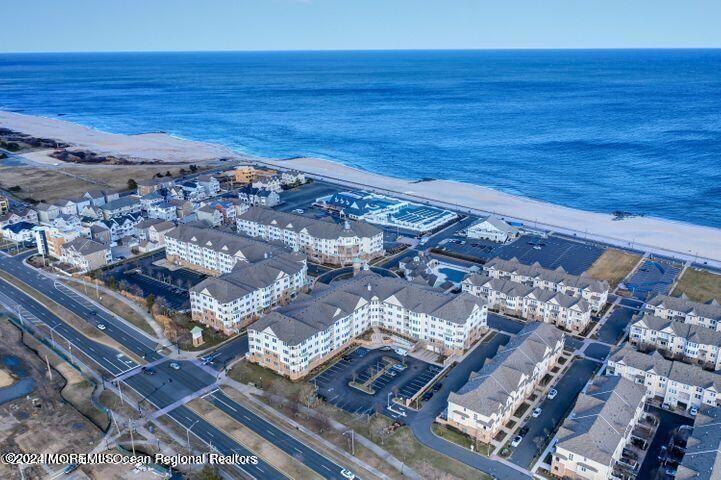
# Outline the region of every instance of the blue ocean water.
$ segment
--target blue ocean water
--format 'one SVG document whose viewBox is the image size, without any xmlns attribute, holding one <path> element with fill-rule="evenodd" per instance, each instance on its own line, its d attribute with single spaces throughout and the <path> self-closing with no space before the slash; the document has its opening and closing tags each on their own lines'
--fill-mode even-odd
<svg viewBox="0 0 721 480">
<path fill-rule="evenodd" d="M 507 192 L 582 209 L 604 212 L 620 210 L 721 227 L 721 50 L 481 51 L 202 53 L 0 54 L 0 108 L 49 116 L 62 114 L 64 119 L 119 133 L 163 131 L 187 138 L 221 143 L 247 153 L 273 157 L 318 156 L 387 175 L 411 178 L 445 178 L 484 185 Z"/>
</svg>

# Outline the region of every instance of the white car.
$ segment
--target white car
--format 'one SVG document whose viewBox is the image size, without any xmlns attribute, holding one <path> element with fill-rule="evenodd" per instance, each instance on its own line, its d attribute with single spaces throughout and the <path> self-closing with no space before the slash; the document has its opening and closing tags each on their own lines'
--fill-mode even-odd
<svg viewBox="0 0 721 480">
<path fill-rule="evenodd" d="M 101 323 L 97 325 L 97 328 L 102 331 L 106 329 L 105 325 Z"/>
<path fill-rule="evenodd" d="M 517 447 L 521 442 L 523 438 L 522 436 L 518 435 L 514 437 L 511 443 L 512 448 L 513 447 Z"/>
<path fill-rule="evenodd" d="M 541 415 L 542 411 L 542 410 L 540 407 L 536 407 L 532 412 L 532 417 L 535 418 L 539 417 Z"/>
<path fill-rule="evenodd" d="M 692 416 L 696 416 L 698 412 L 698 408 L 696 407 L 691 407 L 689 410 L 689 414 Z"/>
<path fill-rule="evenodd" d="M 355 479 L 357 477 L 351 471 L 346 469 L 342 469 L 341 471 L 341 475 L 345 478 L 351 480 Z"/>
<path fill-rule="evenodd" d="M 302 209 L 296 209 L 291 213 L 302 214 L 304 213 L 304 210 Z"/>
<path fill-rule="evenodd" d="M 181 368 L 179 364 L 176 362 L 172 362 L 168 365 L 173 369 L 178 370 Z"/>
<path fill-rule="evenodd" d="M 549 399 L 553 399 L 557 396 L 558 392 L 557 390 L 552 388 L 549 392 L 547 398 Z"/>
</svg>

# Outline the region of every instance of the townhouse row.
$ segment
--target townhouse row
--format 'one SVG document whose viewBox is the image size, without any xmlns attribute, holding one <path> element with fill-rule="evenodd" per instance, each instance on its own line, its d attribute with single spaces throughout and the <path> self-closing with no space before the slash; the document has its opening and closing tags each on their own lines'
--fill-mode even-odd
<svg viewBox="0 0 721 480">
<path fill-rule="evenodd" d="M 590 305 L 593 312 L 600 312 L 607 302 L 610 288 L 608 282 L 597 280 L 585 275 L 577 275 L 569 274 L 560 266 L 553 270 L 544 268 L 537 262 L 531 265 L 522 264 L 518 259 L 504 260 L 497 257 L 488 261 L 484 266 L 484 270 L 491 278 L 505 279 L 543 289 L 561 293 L 574 297 L 584 299 Z"/>
<path fill-rule="evenodd" d="M 485 300 L 488 304 L 490 309 L 529 320 L 553 324 L 570 332 L 578 334 L 582 333 L 591 321 L 591 306 L 582 298 L 567 295 L 563 293 L 516 282 L 502 278 L 494 278 L 484 274 L 471 273 L 461 282 L 462 290 Z"/>
<path fill-rule="evenodd" d="M 280 241 L 295 251 L 303 252 L 310 259 L 316 262 L 340 266 L 352 264 L 358 260 L 368 262 L 384 254 L 382 230 L 364 222 L 348 221 L 339 224 L 330 219 L 315 219 L 289 213 L 280 212 L 260 207 L 251 207 L 237 217 L 237 227 L 239 232 L 268 241 Z"/>
<path fill-rule="evenodd" d="M 563 350 L 565 333 L 550 325 L 539 323 L 533 323 L 525 326 L 490 362 L 485 364 L 480 371 L 472 373 L 467 383 L 456 392 L 452 392 L 448 398 L 447 417 L 448 424 L 477 440 L 488 443 L 498 434 L 516 410 L 533 392 L 538 387 L 545 376 L 558 362 Z"/>
<path fill-rule="evenodd" d="M 290 305 L 267 313 L 248 327 L 249 351 L 247 358 L 251 361 L 293 379 L 304 377 L 315 368 L 349 345 L 355 339 L 372 327 L 379 327 L 424 344 L 425 348 L 447 354 L 464 352 L 487 328 L 487 306 L 483 301 L 465 293 L 458 295 L 449 294 L 430 287 L 414 284 L 398 278 L 385 277 L 366 271 L 361 271 L 351 279 L 337 281 L 328 286 L 318 286 L 309 294 L 299 295 Z"/>
<path fill-rule="evenodd" d="M 646 309 L 654 315 L 668 320 L 672 320 L 689 324 L 702 326 L 714 330 L 721 331 L 721 305 L 715 300 L 705 303 L 693 302 L 684 295 L 680 297 L 676 297 L 664 295 L 657 295 L 646 303 Z"/>
</svg>

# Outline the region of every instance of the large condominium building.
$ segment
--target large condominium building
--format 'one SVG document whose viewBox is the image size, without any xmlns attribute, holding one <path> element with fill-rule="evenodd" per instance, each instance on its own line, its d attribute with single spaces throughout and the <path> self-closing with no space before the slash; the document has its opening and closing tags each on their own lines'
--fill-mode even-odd
<svg viewBox="0 0 721 480">
<path fill-rule="evenodd" d="M 721 408 L 702 408 L 695 418 L 693 430 L 686 444 L 686 450 L 675 475 L 675 480 L 717 480 L 721 478 Z"/>
<path fill-rule="evenodd" d="M 500 278 L 493 278 L 486 275 L 473 273 L 466 276 L 461 283 L 463 291 L 467 292 L 484 299 L 488 303 L 489 308 L 526 319 L 550 323 L 574 333 L 582 333 L 591 321 L 591 307 L 583 298 L 575 297 L 556 291 L 548 290 Z"/>
<path fill-rule="evenodd" d="M 617 376 L 601 376 L 587 387 L 584 393 L 580 394 L 571 413 L 564 421 L 556 436 L 558 441 L 553 452 L 551 473 L 557 477 L 575 479 L 604 480 L 618 477 L 614 473 L 614 467 L 623 467 L 622 453 L 630 441 L 634 428 L 643 416 L 644 404 L 647 393 L 643 386 Z"/>
<path fill-rule="evenodd" d="M 651 348 L 666 352 L 668 356 L 692 363 L 697 363 L 705 367 L 721 371 L 721 332 L 698 325 L 669 320 L 646 313 L 631 325 L 629 339 L 631 343 L 642 349 Z"/>
<path fill-rule="evenodd" d="M 165 234 L 166 257 L 169 262 L 185 266 L 212 275 L 218 275 L 231 272 L 238 262 L 254 263 L 269 257 L 277 256 L 289 253 L 289 249 L 264 242 L 212 229 L 189 224 L 183 224 Z"/>
<path fill-rule="evenodd" d="M 191 312 L 193 319 L 229 334 L 237 332 L 258 314 L 274 305 L 286 303 L 305 288 L 307 281 L 307 268 L 304 255 L 299 254 L 285 254 L 268 258 L 253 264 L 238 263 L 230 273 L 217 277 L 209 277 L 190 289 Z"/>
<path fill-rule="evenodd" d="M 492 440 L 510 418 L 515 410 L 527 399 L 548 372 L 557 362 L 563 350 L 564 333 L 550 325 L 534 323 L 525 326 L 490 363 L 486 363 L 480 371 L 472 373 L 467 383 L 456 392 L 451 393 L 448 399 L 447 420 L 451 426 L 481 441 L 488 443 Z"/>
<path fill-rule="evenodd" d="M 495 258 L 484 264 L 484 269 L 490 277 L 507 279 L 518 283 L 522 283 L 547 290 L 556 291 L 575 297 L 583 298 L 590 304 L 593 311 L 599 312 L 606 304 L 610 287 L 606 281 L 600 281 L 584 275 L 573 275 L 568 273 L 560 266 L 554 270 L 544 268 L 537 262 L 531 265 L 522 264 L 518 259 L 504 260 L 500 258 Z"/>
<path fill-rule="evenodd" d="M 237 218 L 237 227 L 239 231 L 251 236 L 269 240 L 281 241 L 295 251 L 304 252 L 312 261 L 336 265 L 352 264 L 356 260 L 369 261 L 384 254 L 382 230 L 363 222 L 347 221 L 341 224 L 336 223 L 330 219 L 321 220 L 259 207 L 251 207 Z"/>
<path fill-rule="evenodd" d="M 716 330 L 721 331 L 721 306 L 718 302 L 714 301 L 707 303 L 694 302 L 690 300 L 685 296 L 677 297 L 662 295 L 657 295 L 646 303 L 646 309 L 652 312 L 656 316 L 663 318 L 682 322 L 694 325 L 699 325 Z"/>
<path fill-rule="evenodd" d="M 334 282 L 329 286 L 319 286 L 309 295 L 302 295 L 289 305 L 264 315 L 248 327 L 249 349 L 247 359 L 294 379 L 302 377 L 350 344 L 356 338 L 372 327 L 379 327 L 411 339 L 424 342 L 427 348 L 446 353 L 461 352 L 469 347 L 486 329 L 487 307 L 482 301 L 468 294 L 451 295 L 429 287 L 413 284 L 401 279 L 384 277 L 363 270 L 351 279 Z"/>
<path fill-rule="evenodd" d="M 663 403 L 671 407 L 678 407 L 687 409 L 704 405 L 718 406 L 721 401 L 721 374 L 704 370 L 698 366 L 690 365 L 682 362 L 667 360 L 658 352 L 647 354 L 636 351 L 632 346 L 626 344 L 611 355 L 607 361 L 607 373 L 611 375 L 620 375 L 627 379 L 646 386 L 651 396 L 659 398 Z"/>
</svg>

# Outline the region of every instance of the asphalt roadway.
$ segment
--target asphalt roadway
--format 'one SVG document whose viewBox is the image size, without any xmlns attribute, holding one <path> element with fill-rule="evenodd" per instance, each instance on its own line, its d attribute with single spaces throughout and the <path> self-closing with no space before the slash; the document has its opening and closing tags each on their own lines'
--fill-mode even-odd
<svg viewBox="0 0 721 480">
<path fill-rule="evenodd" d="M 121 389 L 130 387 L 143 397 L 139 404 L 143 409 L 150 404 L 161 410 L 168 407 L 166 414 L 186 429 L 192 428 L 192 433 L 222 454 L 251 455 L 251 453 L 182 404 L 191 400 L 198 390 L 210 388 L 216 379 L 206 371 L 190 361 L 178 361 L 181 369 L 175 370 L 155 351 L 156 343 L 100 309 L 91 314 L 89 306 L 62 289 L 55 289 L 53 280 L 45 277 L 22 263 L 21 258 L 3 257 L 0 261 L 0 268 L 39 289 L 48 297 L 93 323 L 102 321 L 106 326 L 105 333 L 150 362 L 159 362 L 153 367 L 154 375 L 139 373 L 138 364 L 121 353 L 107 346 L 89 339 L 64 322 L 31 297 L 5 281 L 0 281 L 0 299 L 7 303 L 21 305 L 26 319 L 45 323 L 59 336 L 54 340 L 59 343 L 61 335 L 101 367 L 103 376 L 109 379 L 124 374 Z M 300 458 L 303 463 L 326 478 L 344 478 L 340 475 L 341 467 L 292 437 L 287 436 L 286 443 L 302 453 Z M 247 410 L 239 421 L 275 445 L 277 439 L 270 433 L 275 427 L 260 417 Z M 260 479 L 281 479 L 286 477 L 260 459 L 258 464 L 238 466 L 244 473 Z M 243 340 L 228 347 L 228 354 L 243 348 Z M 238 410 L 242 407 L 228 398 L 225 403 Z"/>
</svg>

